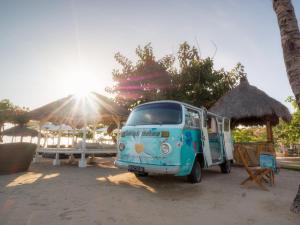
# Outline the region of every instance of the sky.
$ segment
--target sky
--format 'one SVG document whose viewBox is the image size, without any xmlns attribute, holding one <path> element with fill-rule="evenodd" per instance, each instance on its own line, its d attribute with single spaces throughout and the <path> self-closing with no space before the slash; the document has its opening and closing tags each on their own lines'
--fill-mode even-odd
<svg viewBox="0 0 300 225">
<path fill-rule="evenodd" d="M 104 88 L 112 85 L 112 71 L 119 67 L 114 58 L 114 54 L 119 52 L 131 59 L 136 60 L 134 52 L 136 47 L 151 42 L 156 56 L 160 58 L 167 54 L 176 53 L 180 43 L 186 41 L 200 49 L 201 57 L 214 57 L 215 67 L 230 70 L 239 62 L 243 64 L 248 75 L 248 79 L 251 84 L 258 87 L 274 98 L 287 105 L 284 101 L 292 92 L 287 77 L 283 58 L 278 25 L 276 16 L 273 10 L 271 0 L 162 0 L 121 0 L 117 1 L 85 0 L 25 0 L 0 0 L 0 99 L 8 98 L 16 105 L 28 107 L 32 109 L 43 105 L 57 99 L 79 91 L 96 91 L 105 95 Z M 298 18 L 300 13 L 300 1 L 293 0 L 293 4 Z"/>
</svg>

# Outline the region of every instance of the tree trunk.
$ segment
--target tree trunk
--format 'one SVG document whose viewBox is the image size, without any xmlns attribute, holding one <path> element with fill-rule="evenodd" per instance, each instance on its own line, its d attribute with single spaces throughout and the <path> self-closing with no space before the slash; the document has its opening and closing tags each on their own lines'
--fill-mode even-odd
<svg viewBox="0 0 300 225">
<path fill-rule="evenodd" d="M 299 187 L 298 192 L 291 207 L 291 210 L 292 212 L 300 214 L 300 184 Z"/>
<path fill-rule="evenodd" d="M 280 30 L 283 53 L 285 63 L 289 81 L 293 92 L 296 98 L 298 104 L 300 107 L 300 35 L 297 20 L 291 0 L 273 0 L 273 8 L 276 13 Z"/>
<path fill-rule="evenodd" d="M 4 142 L 3 141 L 3 138 L 2 133 L 4 130 L 4 123 L 0 123 L 0 143 Z"/>
</svg>

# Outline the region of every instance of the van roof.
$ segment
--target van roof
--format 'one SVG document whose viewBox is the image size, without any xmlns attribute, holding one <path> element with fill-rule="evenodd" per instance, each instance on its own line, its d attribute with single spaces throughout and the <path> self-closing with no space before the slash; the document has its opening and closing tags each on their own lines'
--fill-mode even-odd
<svg viewBox="0 0 300 225">
<path fill-rule="evenodd" d="M 141 104 L 133 108 L 136 108 L 140 106 L 154 103 L 175 103 L 186 106 L 186 107 L 197 110 L 206 110 L 208 115 L 210 115 L 221 118 L 227 118 L 222 116 L 221 116 L 208 111 L 205 107 L 202 107 L 200 108 L 186 103 L 174 100 L 161 100 L 157 101 L 153 101 Z"/>
</svg>

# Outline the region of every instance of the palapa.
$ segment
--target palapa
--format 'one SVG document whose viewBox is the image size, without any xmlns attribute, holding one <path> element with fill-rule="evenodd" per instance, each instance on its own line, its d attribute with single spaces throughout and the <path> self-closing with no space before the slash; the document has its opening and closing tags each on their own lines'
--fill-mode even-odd
<svg viewBox="0 0 300 225">
<path fill-rule="evenodd" d="M 36 130 L 29 128 L 25 126 L 16 126 L 5 130 L 1 133 L 1 135 L 6 136 L 19 136 L 24 137 L 28 136 L 33 137 L 37 137 L 39 132 Z"/>
<path fill-rule="evenodd" d="M 50 122 L 58 124 L 68 124 L 74 127 L 84 126 L 84 123 L 94 123 L 106 121 L 113 121 L 115 117 L 121 120 L 125 119 L 128 114 L 127 110 L 119 105 L 108 98 L 99 94 L 92 92 L 87 96 L 79 98 L 74 95 L 70 95 L 64 98 L 55 101 L 38 108 L 27 113 L 27 115 L 31 120 L 35 120 L 45 122 Z"/>
<path fill-rule="evenodd" d="M 279 123 L 279 118 L 281 118 L 287 122 L 291 120 L 291 115 L 288 109 L 283 104 L 267 95 L 266 93 L 256 87 L 249 84 L 247 78 L 243 78 L 238 86 L 231 90 L 218 100 L 210 109 L 210 111 L 219 115 L 224 116 L 230 118 L 233 126 L 240 125 L 238 124 L 247 125 L 265 125 L 268 121 L 273 126 Z"/>
</svg>

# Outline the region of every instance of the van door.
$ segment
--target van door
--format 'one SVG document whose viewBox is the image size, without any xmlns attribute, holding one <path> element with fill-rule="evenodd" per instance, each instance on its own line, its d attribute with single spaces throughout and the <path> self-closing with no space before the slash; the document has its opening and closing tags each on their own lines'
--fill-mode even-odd
<svg viewBox="0 0 300 225">
<path fill-rule="evenodd" d="M 223 145 L 222 128 L 222 121 L 221 124 L 220 124 L 217 117 L 213 115 L 209 115 L 208 118 L 208 132 L 209 144 L 211 155 L 212 163 L 214 164 L 218 164 L 222 162 L 224 153 L 223 152 Z"/>
<path fill-rule="evenodd" d="M 207 166 L 211 166 L 212 164 L 212 160 L 210 148 L 209 141 L 208 133 L 207 122 L 207 112 L 206 110 L 202 110 L 202 133 L 203 151 L 203 155 L 204 155 Z"/>
<path fill-rule="evenodd" d="M 223 130 L 224 138 L 225 152 L 227 160 L 232 160 L 233 158 L 233 146 L 231 134 L 230 125 L 230 120 L 226 118 L 223 118 L 223 125 L 224 123 Z"/>
</svg>

